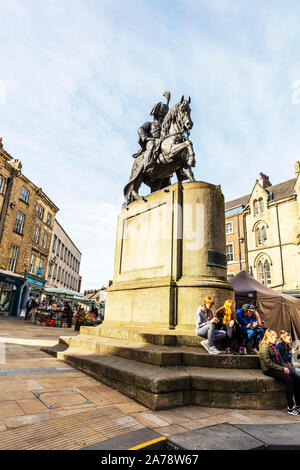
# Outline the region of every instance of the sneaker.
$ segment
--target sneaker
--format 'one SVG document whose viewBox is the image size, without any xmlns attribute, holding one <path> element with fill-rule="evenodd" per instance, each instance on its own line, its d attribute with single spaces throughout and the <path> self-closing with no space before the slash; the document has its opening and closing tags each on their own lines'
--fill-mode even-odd
<svg viewBox="0 0 300 470">
<path fill-rule="evenodd" d="M 200 343 L 209 353 L 209 347 L 208 340 L 204 340 Z"/>
<path fill-rule="evenodd" d="M 221 353 L 221 351 L 217 350 L 214 346 L 210 346 L 208 350 L 209 354 L 213 354 L 216 355 Z"/>
<path fill-rule="evenodd" d="M 300 412 L 298 408 L 297 410 L 297 407 L 295 407 L 291 409 L 290 408 L 286 409 L 288 410 L 288 414 L 300 416 Z"/>
<path fill-rule="evenodd" d="M 250 349 L 249 352 L 250 355 L 256 355 L 259 353 L 254 350 L 255 349 Z"/>
</svg>

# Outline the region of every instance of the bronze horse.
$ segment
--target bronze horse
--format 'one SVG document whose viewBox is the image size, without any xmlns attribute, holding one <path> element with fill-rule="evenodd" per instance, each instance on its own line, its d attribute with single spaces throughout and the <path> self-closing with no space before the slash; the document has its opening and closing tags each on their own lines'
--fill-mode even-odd
<svg viewBox="0 0 300 470">
<path fill-rule="evenodd" d="M 174 105 L 167 114 L 162 125 L 161 136 L 157 141 L 155 157 L 151 165 L 144 170 L 143 154 L 137 157 L 133 165 L 132 172 L 129 183 L 124 187 L 124 195 L 126 199 L 126 204 L 141 198 L 138 193 L 141 184 L 144 183 L 149 186 L 152 192 L 157 191 L 171 184 L 171 177 L 175 171 L 179 182 L 187 179 L 191 181 L 195 181 L 192 169 L 195 165 L 195 156 L 192 143 L 189 139 L 189 133 L 193 126 L 193 123 L 190 116 L 191 112 L 190 105 L 191 99 L 185 100 L 183 95 L 181 101 Z"/>
</svg>

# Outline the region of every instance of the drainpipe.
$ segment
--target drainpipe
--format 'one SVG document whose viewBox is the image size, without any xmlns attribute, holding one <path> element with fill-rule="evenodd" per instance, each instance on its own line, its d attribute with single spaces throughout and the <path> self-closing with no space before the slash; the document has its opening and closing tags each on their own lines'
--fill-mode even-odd
<svg viewBox="0 0 300 470">
<path fill-rule="evenodd" d="M 13 182 L 14 178 L 10 177 L 7 179 L 7 183 L 6 190 L 3 203 L 2 208 L 0 215 L 0 245 L 1 243 L 2 237 L 3 235 L 6 217 L 9 203 L 12 190 Z"/>
<path fill-rule="evenodd" d="M 276 205 L 276 209 L 277 221 L 278 235 L 280 251 L 281 264 L 282 282 L 282 286 L 284 286 L 285 282 L 284 274 L 283 261 L 282 249 L 281 240 L 280 226 L 279 222 L 278 205 L 277 203 Z"/>
<path fill-rule="evenodd" d="M 243 219 L 244 233 L 245 255 L 246 269 L 248 273 L 249 271 L 248 252 L 247 234 L 246 219 L 246 213 L 243 213 Z"/>
<path fill-rule="evenodd" d="M 239 248 L 239 257 L 240 271 L 242 270 L 241 253 L 241 245 L 240 228 L 240 223 L 239 219 L 240 215 L 239 214 L 237 218 L 238 222 L 238 232 Z"/>
</svg>

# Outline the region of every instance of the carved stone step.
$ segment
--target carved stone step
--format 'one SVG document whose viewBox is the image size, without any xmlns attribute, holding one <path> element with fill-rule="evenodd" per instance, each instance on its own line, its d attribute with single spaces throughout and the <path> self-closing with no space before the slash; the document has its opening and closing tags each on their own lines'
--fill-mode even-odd
<svg viewBox="0 0 300 470">
<path fill-rule="evenodd" d="M 213 407 L 248 409 L 271 409 L 286 406 L 284 390 L 282 386 L 273 379 L 264 375 L 260 370 L 243 370 L 201 367 L 187 367 L 183 366 L 167 367 L 160 367 L 110 355 L 94 354 L 87 350 L 65 346 L 66 350 L 57 352 L 57 357 L 108 385 L 137 400 L 152 409 L 162 409 L 175 406 L 194 405 Z M 44 348 L 45 351 L 52 348 Z"/>
<path fill-rule="evenodd" d="M 75 337 L 61 337 L 59 341 L 74 347 L 91 351 L 95 353 L 122 357 L 136 361 L 156 365 L 161 367 L 174 366 L 183 366 L 206 367 L 232 369 L 259 369 L 260 365 L 258 357 L 249 355 L 245 356 L 220 354 L 220 355 L 209 355 L 202 346 L 197 347 L 177 346 L 159 346 L 147 343 L 138 343 L 125 340 L 93 336 L 81 334 Z"/>
</svg>

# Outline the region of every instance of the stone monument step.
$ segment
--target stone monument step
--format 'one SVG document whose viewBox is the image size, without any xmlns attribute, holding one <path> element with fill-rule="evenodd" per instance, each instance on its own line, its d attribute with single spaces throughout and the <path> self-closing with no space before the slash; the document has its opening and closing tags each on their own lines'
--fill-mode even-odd
<svg viewBox="0 0 300 470">
<path fill-rule="evenodd" d="M 174 366 L 183 366 L 206 367 L 233 369 L 260 369 L 260 365 L 258 356 L 246 355 L 228 355 L 224 353 L 217 355 L 211 355 L 201 346 L 197 347 L 181 346 L 162 346 L 146 343 L 139 343 L 126 340 L 81 334 L 75 337 L 60 337 L 60 343 L 65 343 L 72 347 L 76 347 L 90 351 L 94 353 L 117 356 L 136 361 L 163 367 Z"/>
<path fill-rule="evenodd" d="M 175 406 L 194 405 L 224 408 L 251 409 L 271 409 L 286 406 L 283 387 L 273 379 L 264 375 L 261 370 L 246 370 L 199 367 L 176 366 L 172 367 L 161 367 L 111 355 L 97 354 L 85 349 L 70 347 L 65 344 L 65 351 L 57 350 L 55 354 L 58 358 L 92 376 L 103 383 L 109 385 L 140 402 L 152 409 L 162 409 Z M 44 351 L 53 353 L 53 348 L 43 348 Z"/>
<path fill-rule="evenodd" d="M 190 328 L 185 330 L 181 329 L 175 329 L 157 328 L 153 326 L 130 326 L 120 323 L 116 324 L 106 323 L 102 324 L 97 327 L 92 327 L 82 326 L 80 329 L 80 334 L 82 334 L 94 337 L 101 337 L 127 340 L 131 342 L 144 343 L 162 346 L 181 346 L 200 347 L 203 338 L 196 335 L 194 329 Z M 224 349 L 224 342 L 222 341 L 217 343 L 219 348 Z"/>
</svg>

